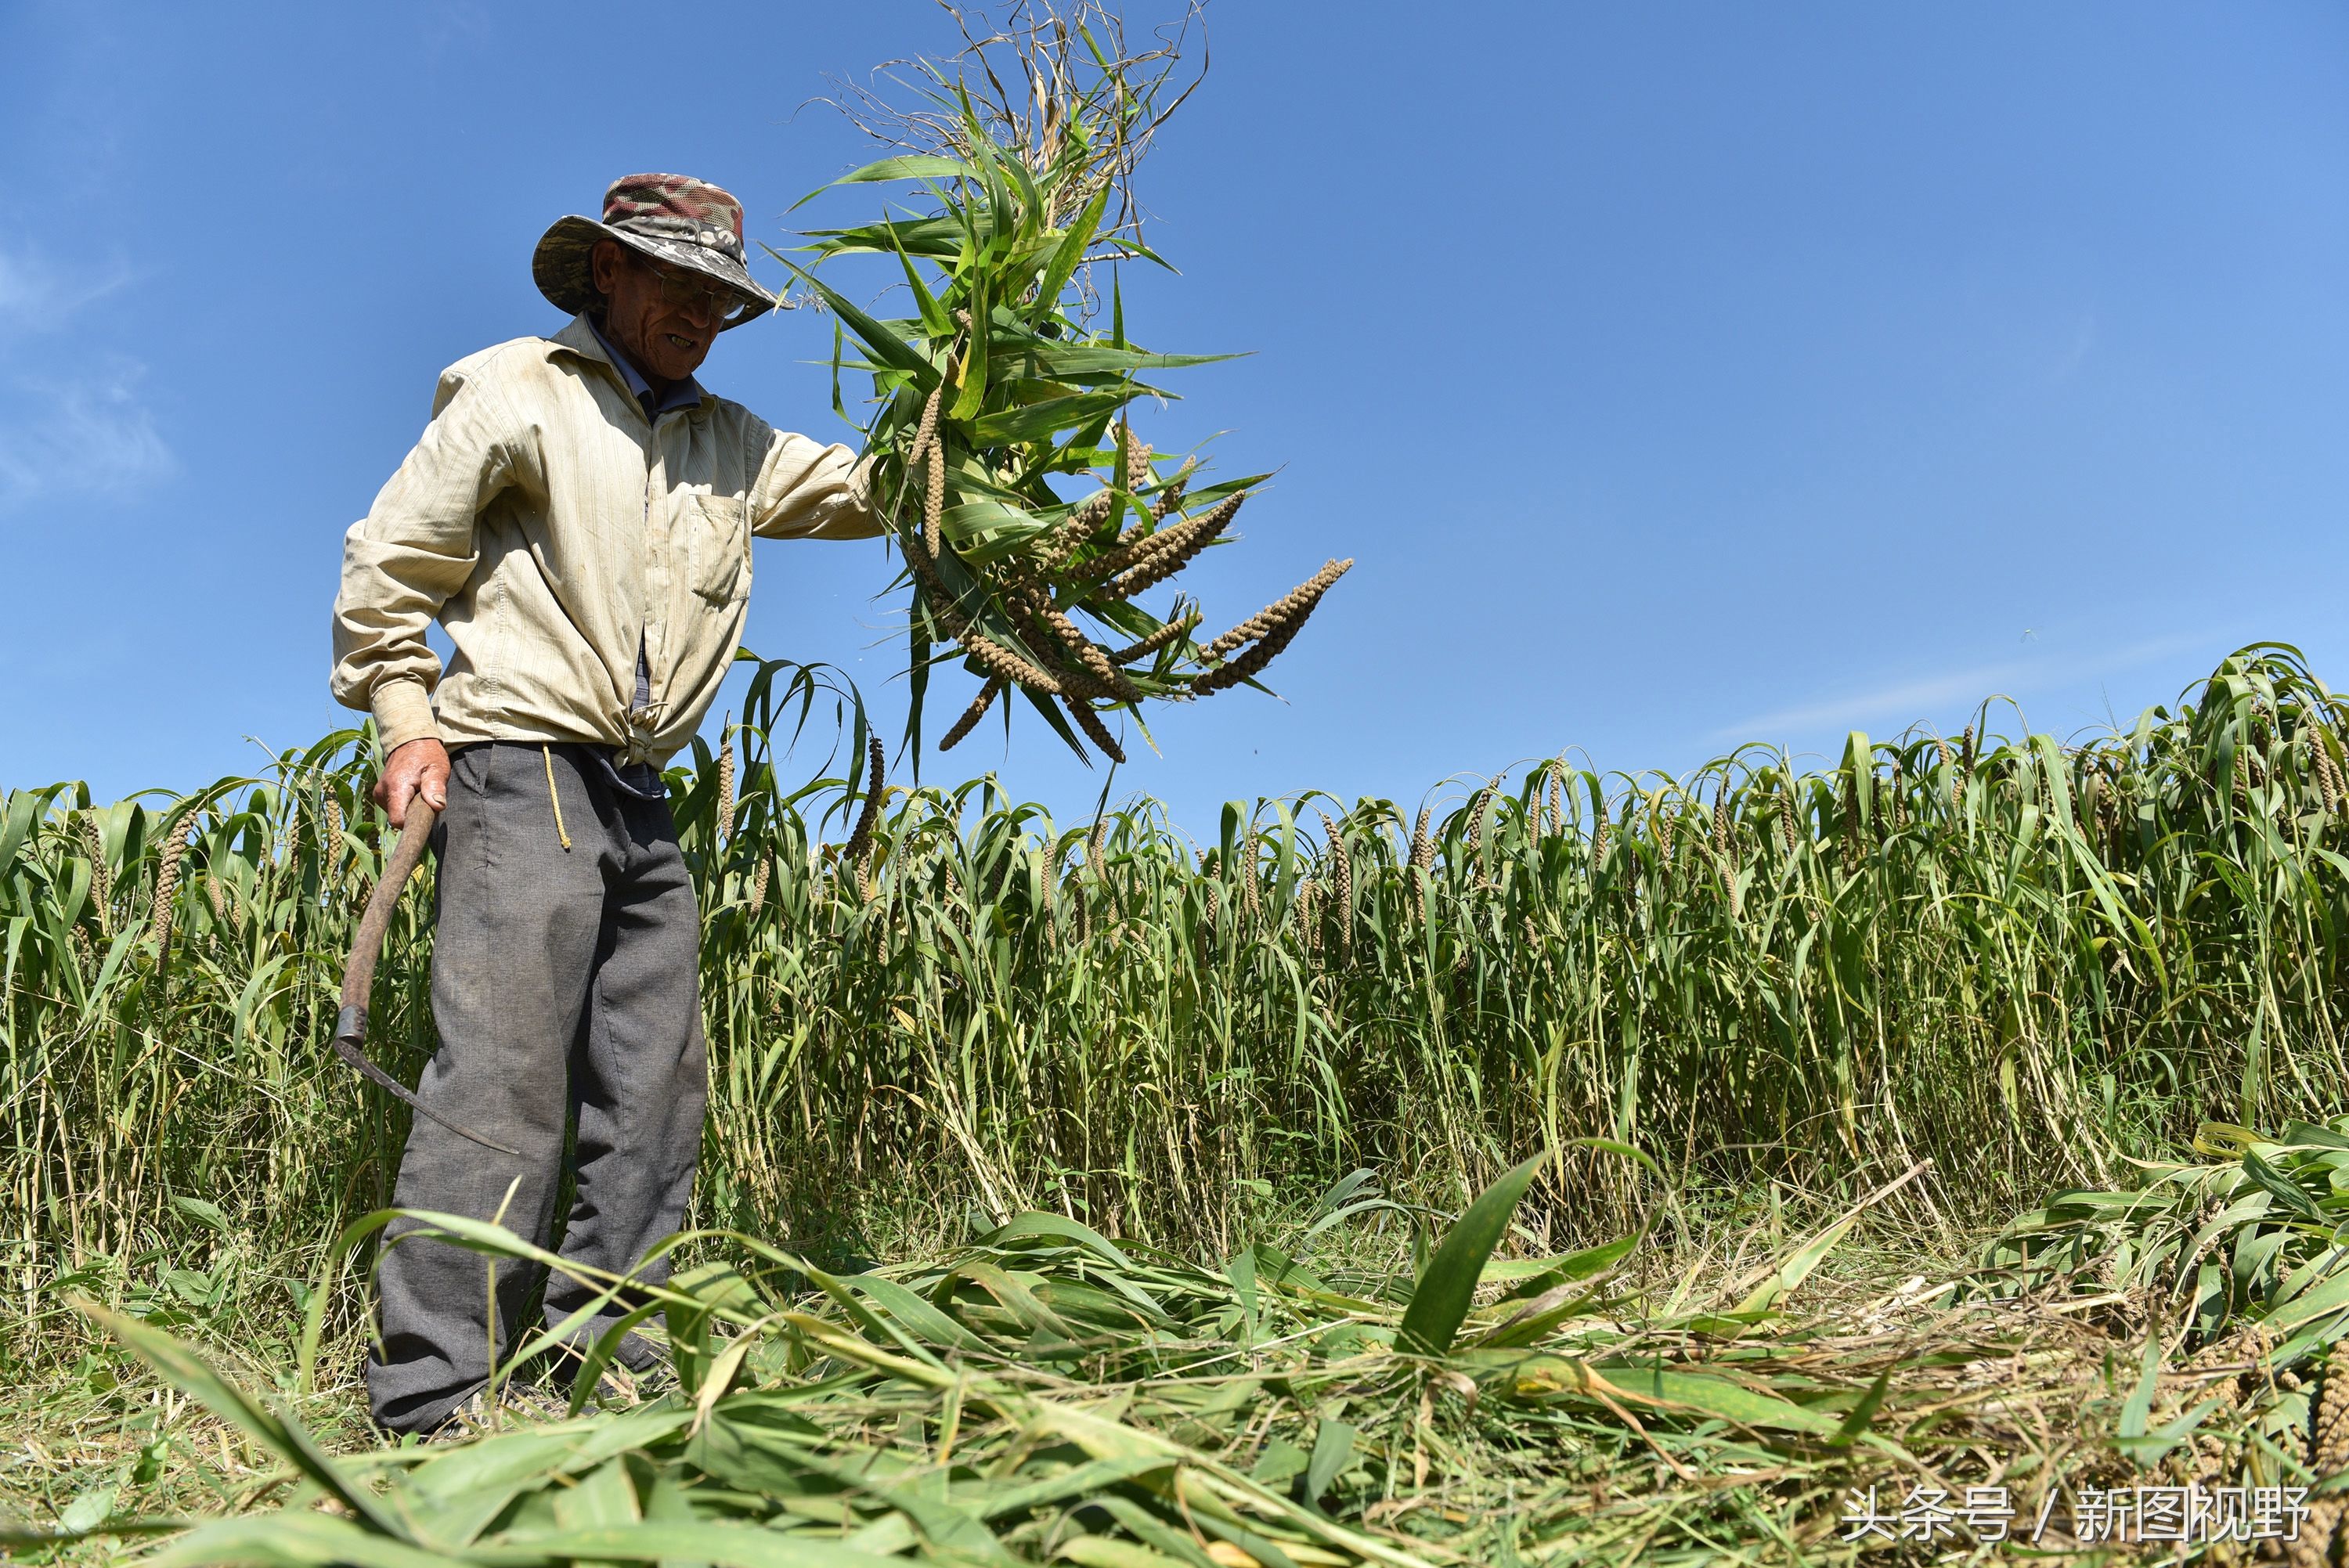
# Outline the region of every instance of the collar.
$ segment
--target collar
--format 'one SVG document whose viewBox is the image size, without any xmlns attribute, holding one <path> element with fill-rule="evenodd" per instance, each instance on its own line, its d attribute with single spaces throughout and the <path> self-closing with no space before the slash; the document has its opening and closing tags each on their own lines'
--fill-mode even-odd
<svg viewBox="0 0 2349 1568">
<path fill-rule="evenodd" d="M 649 420 L 665 412 L 697 406 L 709 396 L 697 379 L 689 377 L 670 386 L 666 394 L 656 399 L 651 386 L 585 313 L 580 313 L 552 341 L 585 357 L 605 363 L 619 376 Z"/>
</svg>

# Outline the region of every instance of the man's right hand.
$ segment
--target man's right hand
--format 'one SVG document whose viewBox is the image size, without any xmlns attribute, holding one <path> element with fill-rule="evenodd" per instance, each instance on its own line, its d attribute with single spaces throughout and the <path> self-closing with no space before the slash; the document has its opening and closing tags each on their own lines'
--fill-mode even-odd
<svg viewBox="0 0 2349 1568">
<path fill-rule="evenodd" d="M 373 793 L 376 802 L 385 810 L 394 829 L 404 829 L 409 803 L 419 796 L 435 812 L 445 810 L 450 766 L 448 752 L 440 739 L 427 737 L 404 743 L 390 754 Z"/>
</svg>

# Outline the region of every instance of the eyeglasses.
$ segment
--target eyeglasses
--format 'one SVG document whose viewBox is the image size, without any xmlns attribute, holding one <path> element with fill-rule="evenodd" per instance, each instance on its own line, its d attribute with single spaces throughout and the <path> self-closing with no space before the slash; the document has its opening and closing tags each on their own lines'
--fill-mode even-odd
<svg viewBox="0 0 2349 1568">
<path fill-rule="evenodd" d="M 630 253 L 627 259 L 657 278 L 665 303 L 675 309 L 688 310 L 698 305 L 710 319 L 723 320 L 743 305 L 741 295 L 722 284 L 711 284 L 679 273 L 670 268 Z"/>
</svg>

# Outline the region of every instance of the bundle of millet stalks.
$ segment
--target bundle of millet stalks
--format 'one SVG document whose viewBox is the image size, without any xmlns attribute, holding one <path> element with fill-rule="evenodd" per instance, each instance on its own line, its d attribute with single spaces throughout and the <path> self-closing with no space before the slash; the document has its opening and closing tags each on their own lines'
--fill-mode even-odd
<svg viewBox="0 0 2349 1568">
<path fill-rule="evenodd" d="M 1204 484 L 1197 458 L 1161 459 L 1135 435 L 1128 411 L 1137 400 L 1173 396 L 1143 377 L 1226 356 L 1149 353 L 1128 340 L 1115 270 L 1122 261 L 1161 262 L 1143 242 L 1130 179 L 1151 134 L 1175 105 L 1181 37 L 1129 55 L 1113 15 L 1088 6 L 1063 15 L 1030 8 L 1018 26 L 966 34 L 967 49 L 945 63 L 921 62 L 924 108 L 901 112 L 867 95 L 861 123 L 905 150 L 834 182 L 915 181 L 921 209 L 860 227 L 811 232 L 814 265 L 854 253 L 893 259 L 916 314 L 878 319 L 801 266 L 793 269 L 838 322 L 833 366 L 870 372 L 876 399 L 864 436 L 874 492 L 905 560 L 915 744 L 931 669 L 958 660 L 981 686 L 938 745 L 947 750 L 965 738 L 1007 691 L 1017 690 L 1081 757 L 1081 735 L 1114 761 L 1125 754 L 1105 719 L 1123 710 L 1141 724 L 1146 700 L 1185 700 L 1252 683 L 1289 643 L 1350 561 L 1334 561 L 1255 615 L 1203 642 L 1199 606 L 1180 593 L 1156 612 L 1140 603 L 1221 540 L 1266 475 Z"/>
</svg>

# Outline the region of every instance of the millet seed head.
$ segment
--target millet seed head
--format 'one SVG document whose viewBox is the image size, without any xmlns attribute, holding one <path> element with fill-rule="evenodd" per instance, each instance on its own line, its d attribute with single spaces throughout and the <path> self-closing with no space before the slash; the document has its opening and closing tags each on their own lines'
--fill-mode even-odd
<svg viewBox="0 0 2349 1568">
<path fill-rule="evenodd" d="M 111 934 L 110 897 L 111 881 L 99 817 L 95 808 L 77 812 L 75 820 L 89 868 L 89 894 L 97 913 L 101 932 Z"/>
<path fill-rule="evenodd" d="M 1046 695 L 1059 695 L 1063 689 L 1062 680 L 979 633 L 965 630 L 957 639 L 966 653 L 988 676 Z"/>
<path fill-rule="evenodd" d="M 861 887 L 865 875 L 864 863 L 872 846 L 886 789 L 885 774 L 885 750 L 878 735 L 868 735 L 867 766 L 869 773 L 869 790 L 843 853 L 844 858 L 857 864 Z"/>
<path fill-rule="evenodd" d="M 1123 763 L 1127 759 L 1120 744 L 1089 704 L 1071 696 L 1063 696 L 1063 704 L 1089 739 L 1114 762 Z"/>
<path fill-rule="evenodd" d="M 715 817 L 717 833 L 721 842 L 730 838 L 732 833 L 735 804 L 736 771 L 735 757 L 731 737 L 723 735 L 725 726 L 721 724 L 722 741 L 718 762 L 718 796 Z"/>
<path fill-rule="evenodd" d="M 183 824 L 176 816 L 166 821 L 160 854 L 156 882 L 150 907 L 150 934 L 160 953 L 167 952 L 171 936 L 181 861 L 192 824 Z"/>
<path fill-rule="evenodd" d="M 1315 603 L 1353 564 L 1350 559 L 1344 562 L 1329 562 L 1310 578 L 1249 619 L 1219 635 L 1203 652 L 1209 659 L 1222 659 L 1247 643 L 1266 637 L 1302 614 L 1309 613 Z"/>
<path fill-rule="evenodd" d="M 989 677 L 971 704 L 939 741 L 940 752 L 951 750 L 966 738 L 987 713 L 996 697 L 1005 689 L 1006 682 L 1000 677 Z"/>
<path fill-rule="evenodd" d="M 1134 643 L 1110 654 L 1111 663 L 1121 665 L 1127 665 L 1155 654 L 1197 627 L 1201 618 L 1196 610 L 1189 610 L 1166 621 L 1156 630 Z"/>
<path fill-rule="evenodd" d="M 1329 562 L 1303 590 L 1304 597 L 1275 624 L 1267 635 L 1237 659 L 1194 679 L 1191 689 L 1198 695 L 1208 695 L 1253 678 L 1284 650 L 1301 629 L 1329 586 L 1351 567 L 1352 560 Z"/>
<path fill-rule="evenodd" d="M 1175 474 L 1163 485 L 1151 502 L 1150 511 L 1154 521 L 1163 521 L 1168 513 L 1179 508 L 1189 477 L 1196 466 L 1195 459 L 1186 458 Z"/>
</svg>

